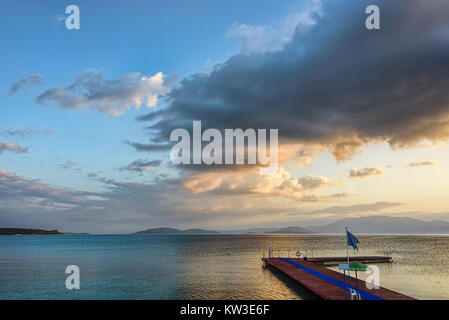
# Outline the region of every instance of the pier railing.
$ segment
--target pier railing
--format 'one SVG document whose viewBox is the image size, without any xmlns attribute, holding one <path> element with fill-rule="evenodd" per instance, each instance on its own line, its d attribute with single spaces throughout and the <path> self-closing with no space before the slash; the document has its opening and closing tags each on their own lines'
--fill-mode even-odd
<svg viewBox="0 0 449 320">
<path fill-rule="evenodd" d="M 270 249 L 267 251 L 263 251 L 263 258 L 285 257 L 290 258 L 299 257 L 303 258 L 304 257 L 313 257 L 313 249 L 284 249 L 280 248 L 282 249 Z"/>
<path fill-rule="evenodd" d="M 386 254 L 380 255 L 352 255 L 348 258 L 343 255 L 339 256 L 334 255 L 328 256 L 326 251 L 324 255 L 318 249 L 318 256 L 314 255 L 314 249 L 290 249 L 292 248 L 280 249 L 276 248 L 276 249 L 271 248 L 268 250 L 263 252 L 262 259 L 273 258 L 299 258 L 322 265 L 332 266 L 337 265 L 341 263 L 346 263 L 347 259 L 353 261 L 358 261 L 362 263 L 390 263 L 394 261 L 392 256 Z"/>
</svg>

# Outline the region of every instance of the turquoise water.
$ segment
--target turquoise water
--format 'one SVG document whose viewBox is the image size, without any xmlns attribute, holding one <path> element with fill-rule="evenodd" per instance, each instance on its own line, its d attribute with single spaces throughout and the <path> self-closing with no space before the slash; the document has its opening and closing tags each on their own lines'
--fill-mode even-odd
<svg viewBox="0 0 449 320">
<path fill-rule="evenodd" d="M 260 259 L 264 250 L 270 248 L 291 249 L 291 256 L 298 250 L 313 250 L 314 256 L 326 256 L 345 255 L 345 240 L 344 236 L 322 235 L 174 235 L 170 236 L 150 235 L 66 235 L 62 236 L 0 236 L 0 299 L 310 299 L 314 297 L 284 277 L 264 267 Z M 386 252 L 394 258 L 394 264 L 380 264 L 380 285 L 420 299 L 449 299 L 449 236 L 360 236 L 360 255 L 382 255 Z M 67 290 L 65 286 L 65 268 L 69 265 L 76 265 L 80 268 L 81 290 Z"/>
</svg>

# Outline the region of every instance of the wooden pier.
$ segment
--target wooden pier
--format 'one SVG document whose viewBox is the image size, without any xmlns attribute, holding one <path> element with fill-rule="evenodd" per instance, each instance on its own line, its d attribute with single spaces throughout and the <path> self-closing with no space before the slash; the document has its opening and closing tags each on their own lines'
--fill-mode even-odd
<svg viewBox="0 0 449 320">
<path fill-rule="evenodd" d="M 346 258 L 335 257 L 333 258 L 305 258 L 279 258 L 262 258 L 265 264 L 283 273 L 296 282 L 321 298 L 327 300 L 346 300 L 346 287 L 343 274 L 319 265 L 316 263 L 329 262 L 339 262 L 340 260 L 344 262 Z M 402 294 L 382 287 L 369 290 L 366 285 L 365 281 L 358 279 L 357 284 L 358 291 L 362 300 L 416 300 L 413 298 Z M 351 277 L 350 283 L 353 290 L 356 285 L 356 279 Z M 377 257 L 380 258 L 389 258 L 387 257 Z"/>
</svg>

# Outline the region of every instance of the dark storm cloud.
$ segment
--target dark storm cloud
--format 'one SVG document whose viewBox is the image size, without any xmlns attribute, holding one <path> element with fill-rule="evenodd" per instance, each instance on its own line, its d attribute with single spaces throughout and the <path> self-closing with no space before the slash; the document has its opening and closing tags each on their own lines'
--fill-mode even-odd
<svg viewBox="0 0 449 320">
<path fill-rule="evenodd" d="M 37 74 L 33 75 L 32 75 L 24 77 L 20 79 L 12 84 L 9 90 L 9 95 L 12 95 L 19 92 L 20 91 L 25 90 L 34 85 L 38 85 L 43 84 L 43 80 L 41 75 Z"/>
<path fill-rule="evenodd" d="M 393 147 L 413 146 L 424 139 L 435 141 L 449 139 L 449 1 L 439 0 L 429 2 L 421 0 L 393 1 L 380 0 L 375 2 L 381 9 L 381 30 L 368 31 L 365 27 L 365 9 L 372 1 L 328 1 L 323 7 L 323 15 L 314 26 L 298 28 L 291 41 L 280 50 L 267 53 L 237 54 L 218 66 L 209 74 L 196 74 L 182 81 L 179 87 L 170 92 L 170 105 L 166 108 L 143 116 L 139 120 L 150 121 L 149 127 L 156 141 L 168 141 L 170 133 L 174 128 L 191 128 L 193 120 L 203 120 L 203 127 L 224 128 L 279 128 L 280 139 L 310 143 L 317 143 L 330 146 L 337 159 L 342 160 L 351 156 L 357 148 L 370 141 L 386 141 Z"/>
</svg>

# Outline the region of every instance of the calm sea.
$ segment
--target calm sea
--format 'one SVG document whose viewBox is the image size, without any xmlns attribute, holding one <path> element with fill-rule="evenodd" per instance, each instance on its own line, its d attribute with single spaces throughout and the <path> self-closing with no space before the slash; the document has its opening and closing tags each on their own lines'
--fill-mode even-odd
<svg viewBox="0 0 449 320">
<path fill-rule="evenodd" d="M 315 256 L 327 256 L 346 255 L 344 236 L 320 235 L 177 235 L 171 236 L 147 235 L 65 235 L 61 236 L 0 236 L 0 299 L 309 299 L 313 297 L 283 276 L 264 267 L 260 259 L 264 250 L 270 247 L 305 251 L 312 250 Z M 359 255 L 382 255 L 386 252 L 394 258 L 394 264 L 380 264 L 380 285 L 420 299 L 449 299 L 449 236 L 394 236 L 384 235 L 380 236 L 359 236 L 361 242 Z M 80 268 L 81 290 L 67 290 L 65 286 L 65 268 L 69 265 L 76 265 Z"/>
</svg>

